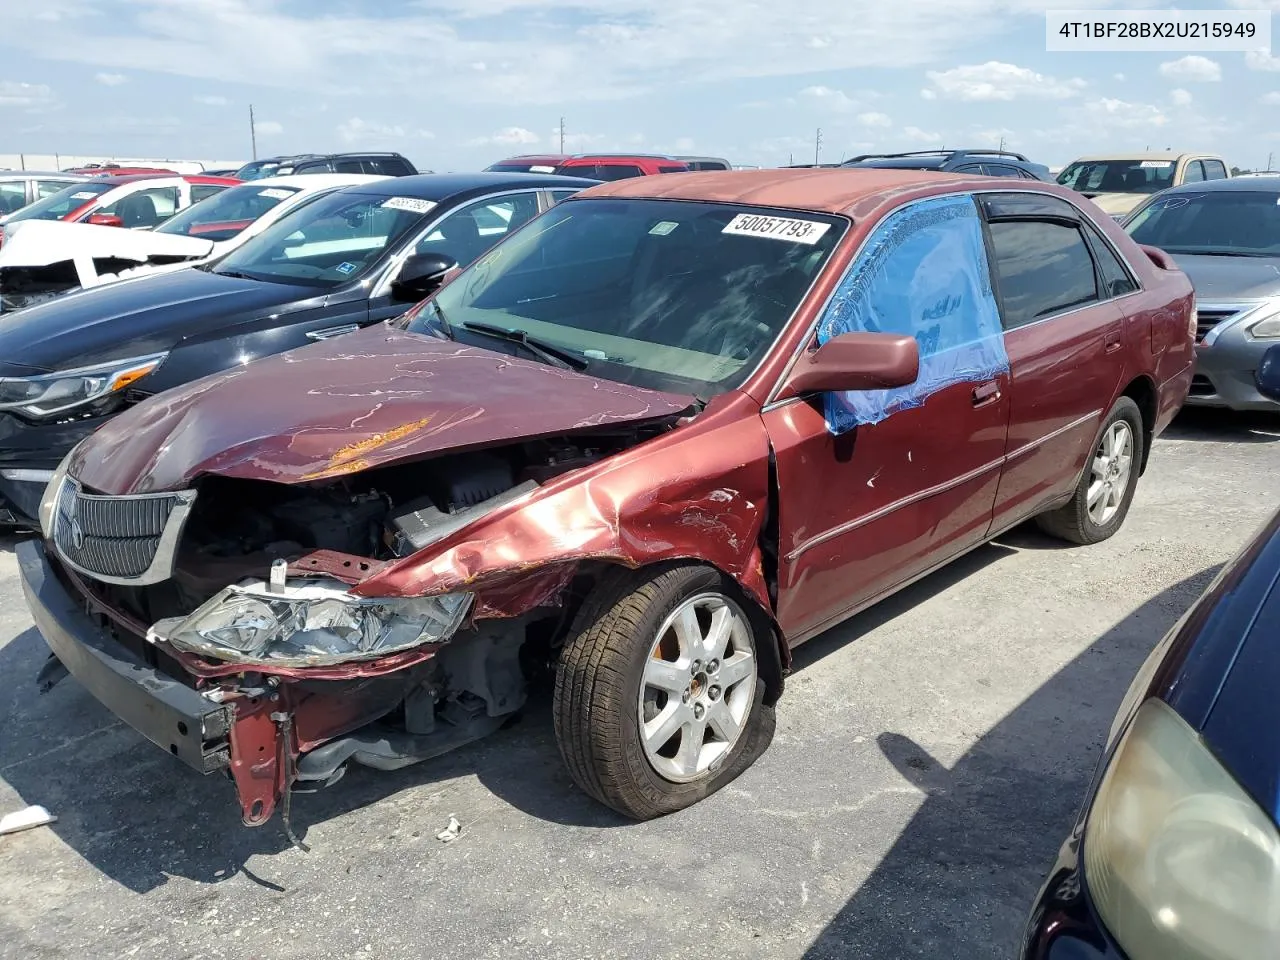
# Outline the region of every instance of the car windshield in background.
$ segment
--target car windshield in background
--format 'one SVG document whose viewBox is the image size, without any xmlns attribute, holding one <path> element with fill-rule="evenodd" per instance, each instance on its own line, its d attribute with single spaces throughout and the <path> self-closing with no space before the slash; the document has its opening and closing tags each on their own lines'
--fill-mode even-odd
<svg viewBox="0 0 1280 960">
<path fill-rule="evenodd" d="M 1172 185 L 1176 167 L 1173 160 L 1133 160 L 1079 161 L 1068 165 L 1057 177 L 1057 183 L 1082 193 L 1131 193 L 1148 194 L 1155 193 Z"/>
<path fill-rule="evenodd" d="M 330 288 L 361 278 L 404 233 L 419 223 L 434 204 L 418 198 L 360 194 L 340 191 L 301 206 L 219 261 L 212 272 L 245 276 L 252 279 Z"/>
<path fill-rule="evenodd" d="M 89 182 L 75 184 L 23 208 L 9 218 L 9 222 L 28 220 L 58 220 L 96 198 L 115 188 L 110 184 Z"/>
<path fill-rule="evenodd" d="M 467 332 L 467 324 L 497 327 L 580 359 L 594 375 L 643 387 L 709 396 L 739 385 L 767 353 L 819 273 L 845 229 L 845 220 L 829 215 L 686 201 L 601 199 L 563 202 L 472 264 L 434 298 L 436 307 L 411 311 L 410 329 L 436 331 L 476 345 L 492 345 L 494 338 Z"/>
<path fill-rule="evenodd" d="M 1223 190 L 1200 193 L 1179 193 L 1155 199 L 1137 212 L 1125 228 L 1136 242 L 1158 247 L 1171 253 L 1237 256 L 1280 257 L 1280 195 L 1275 192 Z"/>
<path fill-rule="evenodd" d="M 174 234 L 216 241 L 225 240 L 235 236 L 281 202 L 299 191 L 296 187 L 243 185 L 229 188 L 178 213 L 156 229 L 157 233 Z"/>
<path fill-rule="evenodd" d="M 236 179 L 243 180 L 250 180 L 261 179 L 273 176 L 281 167 L 280 162 L 268 161 L 254 161 L 242 167 L 233 174 Z"/>
</svg>

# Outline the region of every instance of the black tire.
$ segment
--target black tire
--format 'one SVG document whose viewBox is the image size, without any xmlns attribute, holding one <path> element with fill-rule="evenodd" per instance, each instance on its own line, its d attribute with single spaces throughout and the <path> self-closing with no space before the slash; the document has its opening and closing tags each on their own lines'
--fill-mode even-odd
<svg viewBox="0 0 1280 960">
<path fill-rule="evenodd" d="M 628 817 L 642 821 L 667 814 L 694 804 L 732 781 L 762 754 L 773 738 L 775 710 L 764 703 L 765 681 L 757 672 L 753 701 L 735 745 L 697 781 L 674 782 L 661 776 L 648 761 L 641 739 L 637 704 L 648 655 L 659 628 L 678 605 L 695 595 L 716 592 L 734 601 L 749 624 L 750 640 L 757 664 L 762 664 L 761 645 L 775 642 L 768 620 L 748 603 L 740 602 L 735 584 L 718 571 L 706 566 L 683 565 L 657 570 L 613 570 L 601 580 L 578 613 L 558 663 L 553 706 L 554 730 L 564 761 L 575 783 L 592 797 Z"/>
<path fill-rule="evenodd" d="M 1136 403 L 1130 397 L 1122 396 L 1117 401 L 1104 421 L 1092 446 L 1072 499 L 1062 507 L 1044 513 L 1036 517 L 1037 524 L 1046 533 L 1075 544 L 1085 545 L 1097 543 L 1114 535 L 1124 523 L 1135 492 L 1144 453 L 1144 429 L 1141 413 Z M 1129 426 L 1133 442 L 1132 464 L 1122 500 L 1116 513 L 1105 523 L 1099 524 L 1090 516 L 1088 506 L 1088 493 L 1092 477 L 1092 464 L 1103 438 L 1118 420 L 1125 420 Z"/>
</svg>

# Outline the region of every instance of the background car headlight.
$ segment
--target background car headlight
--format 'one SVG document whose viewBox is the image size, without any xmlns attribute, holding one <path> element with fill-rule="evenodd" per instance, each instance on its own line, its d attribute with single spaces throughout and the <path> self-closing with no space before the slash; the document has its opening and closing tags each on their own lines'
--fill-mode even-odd
<svg viewBox="0 0 1280 960">
<path fill-rule="evenodd" d="M 1257 339 L 1271 339 L 1280 338 L 1280 312 L 1255 323 L 1248 328 L 1251 336 Z"/>
<path fill-rule="evenodd" d="M 159 621 L 149 630 L 148 639 L 164 639 L 179 649 L 224 661 L 270 665 L 314 666 L 380 657 L 426 643 L 447 639 L 460 627 L 470 607 L 472 595 L 464 593 L 414 598 L 369 598 L 354 596 L 331 580 L 309 579 L 291 582 L 276 589 L 259 580 L 225 588 L 189 616 Z"/>
<path fill-rule="evenodd" d="M 1280 937 L 1280 830 L 1203 745 L 1197 733 L 1163 702 L 1152 699 L 1139 708 L 1105 774 L 1086 824 L 1084 842 L 1085 879 L 1102 920 L 1131 960 L 1274 960 Z"/>
<path fill-rule="evenodd" d="M 146 356 L 30 377 L 0 378 L 0 411 L 13 410 L 36 417 L 50 416 L 99 400 L 123 389 L 155 370 L 168 354 L 161 353 Z"/>
</svg>

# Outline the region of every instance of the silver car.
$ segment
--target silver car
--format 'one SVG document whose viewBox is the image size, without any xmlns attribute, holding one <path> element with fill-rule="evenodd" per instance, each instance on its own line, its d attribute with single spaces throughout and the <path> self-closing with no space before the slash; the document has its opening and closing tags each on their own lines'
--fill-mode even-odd
<svg viewBox="0 0 1280 960">
<path fill-rule="evenodd" d="M 1139 207 L 1123 222 L 1126 230 L 1136 242 L 1161 248 L 1172 256 L 1193 282 L 1198 303 L 1197 370 L 1186 404 L 1245 410 L 1280 411 L 1280 404 L 1258 393 L 1256 375 L 1267 348 L 1280 343 L 1280 176 L 1220 180 L 1190 184 L 1160 192 Z"/>
</svg>

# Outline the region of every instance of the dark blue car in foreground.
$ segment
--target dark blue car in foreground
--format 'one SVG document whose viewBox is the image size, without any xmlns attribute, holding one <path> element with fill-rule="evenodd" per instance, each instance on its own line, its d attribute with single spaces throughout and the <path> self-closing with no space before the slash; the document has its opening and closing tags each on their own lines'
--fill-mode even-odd
<svg viewBox="0 0 1280 960">
<path fill-rule="evenodd" d="M 1125 696 L 1082 811 L 1034 907 L 1023 947 L 1024 960 L 1270 960 L 1280 957 L 1280 633 L 1280 512 L 1273 516 L 1152 653 Z M 1269 349 L 1256 374 L 1261 393 L 1280 400 L 1280 345 Z"/>
</svg>

